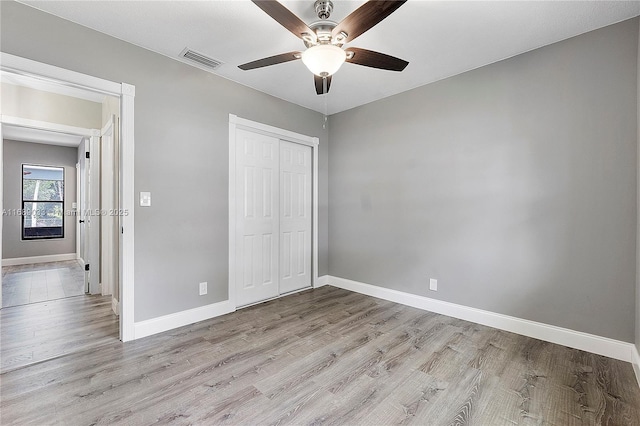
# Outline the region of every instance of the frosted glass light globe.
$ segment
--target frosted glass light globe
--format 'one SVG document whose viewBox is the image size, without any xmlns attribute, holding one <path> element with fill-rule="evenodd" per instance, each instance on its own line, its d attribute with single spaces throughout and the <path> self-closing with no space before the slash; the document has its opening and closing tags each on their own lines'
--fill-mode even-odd
<svg viewBox="0 0 640 426">
<path fill-rule="evenodd" d="M 346 59 L 346 53 L 344 50 L 337 46 L 329 44 L 320 44 L 322 45 L 313 46 L 304 51 L 301 56 L 303 62 L 312 73 L 318 76 L 325 77 L 329 76 L 337 72 Z"/>
</svg>

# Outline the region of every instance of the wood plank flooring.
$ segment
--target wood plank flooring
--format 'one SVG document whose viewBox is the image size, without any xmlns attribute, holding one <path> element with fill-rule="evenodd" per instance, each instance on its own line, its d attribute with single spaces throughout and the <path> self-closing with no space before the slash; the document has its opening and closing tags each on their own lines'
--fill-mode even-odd
<svg viewBox="0 0 640 426">
<path fill-rule="evenodd" d="M 65 261 L 9 266 L 2 267 L 2 307 L 8 307 L 82 295 L 85 293 L 85 274 L 78 262 L 74 261 Z"/>
<path fill-rule="evenodd" d="M 62 299 L 7 308 L 3 308 L 0 314 L 0 374 L 34 363 L 80 351 L 91 350 L 104 343 L 118 342 L 119 331 L 117 318 L 111 310 L 111 297 L 93 296 L 84 295 Z"/>
<path fill-rule="evenodd" d="M 42 308 L 39 314 L 16 307 L 2 310 L 2 363 L 19 353 L 22 346 L 36 354 L 40 345 L 52 347 L 64 340 L 70 347 L 58 356 L 29 365 L 9 361 L 1 377 L 1 424 L 67 424 L 72 425 L 115 424 L 138 425 L 162 424 L 315 425 L 640 425 L 640 392 L 631 364 L 326 286 L 257 305 L 238 312 L 125 344 L 116 340 L 117 329 L 109 329 L 101 319 L 111 310 L 101 297 L 64 299 L 66 306 Z M 83 326 L 64 339 L 53 331 L 54 327 L 73 328 L 73 324 L 65 324 L 64 315 L 49 317 L 49 312 L 65 311 Z M 45 327 L 42 341 L 31 340 L 32 333 L 39 334 L 40 327 Z M 83 309 L 93 302 L 92 310 Z"/>
</svg>

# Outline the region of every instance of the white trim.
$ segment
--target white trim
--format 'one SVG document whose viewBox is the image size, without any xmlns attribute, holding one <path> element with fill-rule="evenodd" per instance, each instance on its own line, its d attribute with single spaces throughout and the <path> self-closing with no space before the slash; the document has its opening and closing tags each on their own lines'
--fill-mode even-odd
<svg viewBox="0 0 640 426">
<path fill-rule="evenodd" d="M 319 144 L 319 138 L 315 137 L 313 141 L 312 150 L 313 165 L 312 186 L 313 184 L 312 193 L 312 219 L 313 217 L 312 226 L 312 287 L 315 287 L 318 280 L 319 267 L 318 262 L 318 225 L 319 221 L 318 210 L 318 168 L 319 154 L 318 150 Z"/>
<path fill-rule="evenodd" d="M 0 62 L 4 71 L 12 72 L 21 75 L 26 75 L 41 80 L 57 83 L 61 82 L 71 86 L 111 95 L 115 94 L 120 96 L 121 92 L 120 84 L 112 82 L 99 78 L 57 67 L 28 59 L 1 52 L 0 53 Z"/>
<path fill-rule="evenodd" d="M 200 307 L 179 312 L 135 323 L 134 328 L 135 334 L 134 338 L 137 339 L 166 331 L 212 318 L 230 313 L 235 311 L 235 307 L 228 300 Z"/>
<path fill-rule="evenodd" d="M 122 190 L 120 192 L 121 201 L 120 208 L 128 212 L 128 216 L 123 216 L 122 224 L 126 232 L 122 235 L 123 241 L 120 252 L 122 276 L 120 294 L 121 313 L 120 318 L 120 339 L 124 341 L 132 340 L 134 335 L 134 205 L 134 108 L 135 87 L 125 83 L 118 83 L 110 81 L 16 56 L 0 52 L 0 68 L 4 71 L 35 78 L 39 80 L 52 82 L 119 97 L 121 110 L 121 124 L 120 143 L 122 148 L 121 153 L 120 181 Z"/>
<path fill-rule="evenodd" d="M 0 210 L 4 210 L 3 207 L 3 148 L 4 150 L 3 137 L 2 127 L 0 124 Z M 2 309 L 2 274 L 0 274 L 0 309 Z M 0 236 L 3 235 L 2 230 L 3 223 L 3 219 L 4 218 L 0 217 Z M 2 244 L 0 241 L 0 259 L 2 259 Z"/>
<path fill-rule="evenodd" d="M 41 130 L 86 137 L 96 136 L 100 136 L 100 130 L 96 129 L 84 128 L 37 120 L 33 120 L 1 114 L 0 119 L 3 125 Z"/>
<path fill-rule="evenodd" d="M 633 355 L 632 365 L 634 370 L 638 385 L 640 386 L 640 352 L 639 354 L 638 349 L 635 345 L 632 349 Z"/>
<path fill-rule="evenodd" d="M 85 224 L 85 233 L 88 234 L 88 247 L 85 247 L 85 253 L 88 257 L 88 262 L 90 266 L 89 275 L 89 291 L 91 295 L 101 294 L 100 277 L 101 261 L 100 252 L 101 248 L 100 233 L 102 219 L 100 215 L 89 215 L 84 216 Z M 85 206 L 92 211 L 100 211 L 100 191 L 101 177 L 100 168 L 101 164 L 100 139 L 100 135 L 90 137 L 86 142 L 86 152 L 90 152 L 90 157 L 86 163 L 88 168 L 89 179 L 85 184 L 88 190 L 88 204 Z"/>
<path fill-rule="evenodd" d="M 237 116 L 230 114 L 229 119 L 229 186 L 228 190 L 229 198 L 229 230 L 228 239 L 229 243 L 228 264 L 228 275 L 229 279 L 228 286 L 228 299 L 233 307 L 237 307 L 235 283 L 236 282 L 235 263 L 236 243 L 235 245 L 236 225 L 236 175 L 235 171 L 236 159 L 236 149 L 235 145 L 236 125 Z"/>
<path fill-rule="evenodd" d="M 421 309 L 465 320 L 499 329 L 593 353 L 628 362 L 632 362 L 632 350 L 635 346 L 629 343 L 528 320 L 482 310 L 439 300 L 336 277 L 329 276 L 329 285 Z"/>
<path fill-rule="evenodd" d="M 109 212 L 114 210 L 118 190 L 115 186 L 114 129 L 115 116 L 111 115 L 105 126 L 101 129 L 100 152 L 100 209 Z M 115 248 L 114 239 L 114 234 L 117 228 L 117 216 L 110 214 L 101 216 L 100 237 L 100 242 L 101 246 L 100 253 L 100 280 L 102 284 L 102 295 L 110 295 L 114 294 L 114 279 L 117 271 L 114 271 L 114 252 Z"/>
<path fill-rule="evenodd" d="M 120 186 L 119 190 L 120 208 L 126 215 L 121 216 L 121 223 L 122 229 L 120 235 L 122 239 L 119 255 L 121 259 L 122 280 L 120 282 L 119 300 L 120 304 L 120 337 L 123 342 L 135 339 L 134 317 L 134 287 L 135 277 L 134 268 L 135 264 L 134 259 L 134 223 L 135 203 L 134 180 L 134 105 L 135 87 L 122 82 L 122 95 L 120 99 L 121 117 L 121 131 L 119 139 L 120 147 Z"/>
<path fill-rule="evenodd" d="M 112 297 L 112 310 L 116 316 L 119 316 L 120 314 L 119 308 L 120 309 L 119 305 L 119 301 L 114 297 Z"/>
<path fill-rule="evenodd" d="M 245 128 L 252 131 L 256 131 L 280 138 L 286 140 L 311 146 L 318 146 L 319 142 L 319 138 L 305 135 L 284 129 L 245 119 L 233 114 L 229 114 L 229 122 L 234 124 L 236 127 Z"/>
<path fill-rule="evenodd" d="M 100 131 L 99 136 L 104 136 L 108 134 L 113 134 L 114 123 L 115 119 L 115 115 L 111 115 L 107 122 L 102 128 Z"/>
<path fill-rule="evenodd" d="M 242 118 L 233 114 L 229 114 L 229 235 L 229 268 L 228 299 L 233 307 L 237 307 L 235 294 L 236 290 L 235 286 L 236 278 L 235 270 L 236 198 L 235 190 L 236 186 L 236 129 L 240 128 L 274 137 L 279 139 L 310 146 L 312 150 L 313 166 L 313 187 L 312 240 L 312 267 L 311 288 L 315 287 L 318 282 L 318 160 L 319 138 L 305 135 Z"/>
<path fill-rule="evenodd" d="M 329 283 L 329 278 L 331 278 L 327 275 L 323 275 L 325 276 L 318 277 L 318 278 L 314 286 L 314 288 L 317 288 L 328 285 Z"/>
<path fill-rule="evenodd" d="M 15 258 L 2 259 L 2 266 L 8 266 L 21 265 L 41 263 L 63 261 L 76 260 L 77 256 L 76 253 L 70 253 L 66 254 L 49 255 L 37 256 Z"/>
</svg>

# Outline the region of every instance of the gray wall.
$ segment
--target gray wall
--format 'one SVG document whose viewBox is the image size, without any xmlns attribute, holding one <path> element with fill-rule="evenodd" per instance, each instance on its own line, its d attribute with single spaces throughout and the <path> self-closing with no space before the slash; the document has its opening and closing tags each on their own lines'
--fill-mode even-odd
<svg viewBox="0 0 640 426">
<path fill-rule="evenodd" d="M 53 166 L 63 166 L 65 170 L 65 200 L 64 211 L 71 211 L 71 203 L 76 201 L 76 169 L 77 149 L 73 148 L 15 141 L 4 139 L 3 172 L 3 209 L 21 209 L 22 183 L 22 163 Z M 76 253 L 76 240 L 75 217 L 71 215 L 65 216 L 64 229 L 64 238 L 60 239 L 22 241 L 21 236 L 21 225 L 19 216 L 9 215 L 3 217 L 2 248 L 3 259 L 62 254 Z"/>
<path fill-rule="evenodd" d="M 633 19 L 330 117 L 329 194 L 329 270 L 332 275 L 629 342 L 634 342 L 637 127 L 637 89 L 638 19 Z M 438 278 L 439 292 L 428 291 L 428 278 Z"/>
<path fill-rule="evenodd" d="M 1 86 L 2 94 L 1 98 L 2 114 L 10 116 L 92 129 L 101 129 L 102 104 L 86 100 L 15 85 L 3 83 Z"/>
<path fill-rule="evenodd" d="M 638 160 L 636 172 L 638 180 L 637 206 L 637 228 L 636 251 L 636 326 L 636 337 L 635 341 L 637 349 L 640 353 L 640 30 L 639 32 L 638 55 L 637 70 L 638 74 L 637 85 L 637 96 L 638 120 L 637 124 L 638 152 Z"/>
<path fill-rule="evenodd" d="M 135 209 L 135 320 L 140 321 L 228 299 L 228 114 L 232 113 L 245 118 L 320 138 L 320 219 L 320 259 L 319 270 L 321 275 L 327 273 L 327 131 L 322 128 L 322 115 L 221 78 L 217 76 L 17 3 L 2 1 L 0 5 L 0 49 L 5 52 L 114 81 L 131 83 L 136 86 L 135 113 L 135 191 L 151 191 L 153 207 Z M 198 284 L 201 280 L 209 282 L 209 295 L 198 297 Z"/>
</svg>

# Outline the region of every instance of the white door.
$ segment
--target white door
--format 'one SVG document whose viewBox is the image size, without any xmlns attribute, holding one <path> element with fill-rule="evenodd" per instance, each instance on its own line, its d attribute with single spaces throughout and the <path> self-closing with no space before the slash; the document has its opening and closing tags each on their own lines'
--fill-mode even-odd
<svg viewBox="0 0 640 426">
<path fill-rule="evenodd" d="M 84 216 L 84 257 L 89 294 L 100 294 L 100 220 L 101 216 L 100 207 L 100 138 L 96 136 L 92 136 L 86 142 L 85 150 L 89 158 L 85 158 L 84 189 L 84 202 L 86 209 Z"/>
<path fill-rule="evenodd" d="M 312 221 L 312 168 L 311 159 L 312 147 L 285 141 L 280 141 L 280 273 L 280 294 L 286 293 L 311 286 L 311 263 L 312 253 L 311 249 Z"/>
<path fill-rule="evenodd" d="M 236 299 L 238 307 L 275 297 L 279 294 L 278 281 L 279 194 L 278 177 L 279 149 L 279 139 L 238 129 L 236 133 L 236 210 L 237 214 L 236 229 Z"/>
<path fill-rule="evenodd" d="M 117 217 L 116 202 L 115 165 L 114 132 L 114 117 L 112 116 L 104 130 L 101 139 L 101 209 L 103 213 L 101 219 L 101 237 L 100 280 L 102 288 L 102 295 L 113 295 L 117 284 L 118 275 L 117 252 Z"/>
<path fill-rule="evenodd" d="M 77 186 L 78 190 L 77 212 L 78 226 L 77 230 L 78 234 L 78 256 L 84 268 L 88 260 L 87 245 L 87 212 L 89 207 L 87 201 L 87 186 L 86 181 L 88 177 L 86 153 L 87 152 L 88 140 L 84 139 L 81 143 L 78 149 L 78 161 Z M 89 273 L 85 269 L 85 292 L 89 293 Z"/>
</svg>

